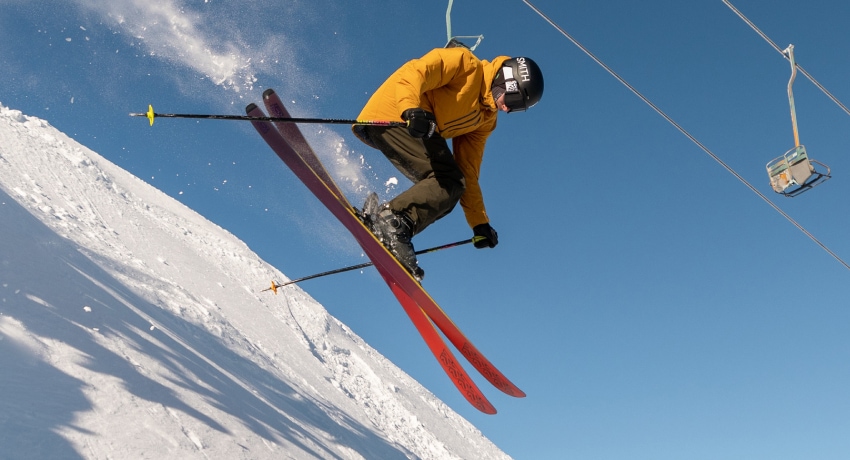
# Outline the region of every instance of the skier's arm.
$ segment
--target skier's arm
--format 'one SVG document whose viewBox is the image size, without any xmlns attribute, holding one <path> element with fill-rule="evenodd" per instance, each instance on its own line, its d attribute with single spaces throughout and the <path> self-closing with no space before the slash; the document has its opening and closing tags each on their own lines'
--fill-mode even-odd
<svg viewBox="0 0 850 460">
<path fill-rule="evenodd" d="M 482 191 L 479 182 L 479 175 L 487 137 L 489 133 L 475 132 L 452 138 L 455 160 L 464 176 L 466 185 L 465 191 L 459 200 L 470 228 L 474 228 L 478 225 L 488 223 L 489 219 L 487 215 Z"/>
<path fill-rule="evenodd" d="M 447 85 L 463 70 L 466 57 L 462 53 L 452 52 L 437 48 L 418 59 L 413 59 L 402 66 L 397 72 L 396 95 L 397 107 L 401 112 L 411 108 L 423 107 L 421 97 L 425 92 Z"/>
</svg>

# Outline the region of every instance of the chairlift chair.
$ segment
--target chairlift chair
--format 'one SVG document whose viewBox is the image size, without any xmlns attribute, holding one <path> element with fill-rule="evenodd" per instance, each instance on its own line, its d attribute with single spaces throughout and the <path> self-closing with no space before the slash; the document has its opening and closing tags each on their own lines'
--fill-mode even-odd
<svg viewBox="0 0 850 460">
<path fill-rule="evenodd" d="M 449 0 L 446 15 L 447 41 L 445 48 L 451 48 L 460 47 L 468 49 L 471 51 L 475 51 L 475 50 L 484 38 L 483 35 L 473 36 L 456 36 L 452 35 L 451 16 L 451 11 L 453 4 L 453 0 Z M 460 39 L 476 39 L 475 43 L 471 46 L 468 45 Z"/>
<path fill-rule="evenodd" d="M 766 167 L 770 179 L 770 183 L 774 191 L 788 197 L 794 197 L 814 187 L 831 178 L 829 167 L 815 160 L 810 159 L 803 144 L 791 149 L 783 155 L 769 162 Z M 817 171 L 813 165 L 813 163 L 825 168 L 826 172 Z"/>
<path fill-rule="evenodd" d="M 460 47 L 468 49 L 471 51 L 474 51 L 483 39 L 483 35 L 477 36 L 452 36 L 444 47 L 445 48 L 453 48 Z M 470 46 L 460 40 L 460 39 L 464 38 L 477 39 L 474 45 Z"/>
<path fill-rule="evenodd" d="M 788 95 L 795 143 L 795 147 L 791 149 L 781 156 L 769 162 L 766 167 L 770 179 L 770 183 L 774 191 L 788 197 L 793 197 L 805 192 L 831 178 L 829 166 L 809 158 L 805 147 L 800 144 L 792 86 L 796 77 L 797 67 L 793 52 L 794 46 L 790 44 L 784 52 L 791 64 L 792 74 L 788 84 Z M 813 165 L 813 163 L 825 168 L 826 172 L 817 171 Z"/>
</svg>

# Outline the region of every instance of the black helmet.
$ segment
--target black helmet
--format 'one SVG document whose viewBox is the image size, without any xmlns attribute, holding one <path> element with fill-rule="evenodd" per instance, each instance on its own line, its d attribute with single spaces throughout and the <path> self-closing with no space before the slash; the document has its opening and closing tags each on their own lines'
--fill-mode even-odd
<svg viewBox="0 0 850 460">
<path fill-rule="evenodd" d="M 539 67 L 532 59 L 525 57 L 515 57 L 504 61 L 501 71 L 505 84 L 505 95 L 504 104 L 512 111 L 524 111 L 528 108 L 534 106 L 542 97 L 544 86 L 543 76 Z"/>
</svg>

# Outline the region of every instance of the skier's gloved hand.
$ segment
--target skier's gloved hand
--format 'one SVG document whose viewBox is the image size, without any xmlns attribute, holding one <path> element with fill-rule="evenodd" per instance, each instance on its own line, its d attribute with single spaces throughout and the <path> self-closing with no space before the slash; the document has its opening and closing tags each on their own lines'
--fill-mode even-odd
<svg viewBox="0 0 850 460">
<path fill-rule="evenodd" d="M 474 226 L 473 230 L 474 234 L 473 239 L 473 243 L 476 248 L 494 248 L 498 243 L 498 233 L 487 223 Z"/>
<path fill-rule="evenodd" d="M 410 135 L 415 138 L 430 138 L 434 133 L 436 129 L 436 121 L 435 117 L 432 113 L 420 108 L 411 108 L 404 111 L 401 116 L 403 120 L 407 122 L 407 128 Z"/>
</svg>

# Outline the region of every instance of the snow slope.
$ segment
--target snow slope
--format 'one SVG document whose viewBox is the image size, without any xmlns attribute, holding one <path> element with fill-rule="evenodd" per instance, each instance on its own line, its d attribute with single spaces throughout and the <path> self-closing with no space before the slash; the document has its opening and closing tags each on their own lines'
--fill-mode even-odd
<svg viewBox="0 0 850 460">
<path fill-rule="evenodd" d="M 472 426 L 341 324 L 298 287 L 286 288 L 280 296 L 257 292 L 261 281 L 286 278 L 232 235 L 53 128 L 46 122 L 0 105 L 0 416 L 0 444 L 4 458 L 383 458 L 508 458 Z"/>
</svg>

